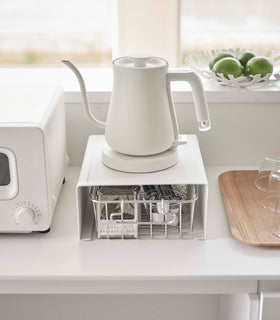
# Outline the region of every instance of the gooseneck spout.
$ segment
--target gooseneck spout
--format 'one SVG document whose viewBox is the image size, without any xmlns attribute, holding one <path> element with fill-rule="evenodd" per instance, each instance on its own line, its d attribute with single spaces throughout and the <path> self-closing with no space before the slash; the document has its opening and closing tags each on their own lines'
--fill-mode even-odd
<svg viewBox="0 0 280 320">
<path fill-rule="evenodd" d="M 107 123 L 97 120 L 91 111 L 90 108 L 86 91 L 86 88 L 85 83 L 81 74 L 77 68 L 68 60 L 62 60 L 63 63 L 73 71 L 76 76 L 78 80 L 79 84 L 83 99 L 85 110 L 88 118 L 97 126 L 101 128 L 105 128 Z"/>
</svg>

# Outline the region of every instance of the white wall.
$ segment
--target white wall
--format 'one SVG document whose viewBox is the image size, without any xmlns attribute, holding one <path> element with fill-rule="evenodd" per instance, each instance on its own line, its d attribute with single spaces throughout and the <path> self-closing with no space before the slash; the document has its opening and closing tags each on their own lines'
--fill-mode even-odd
<svg viewBox="0 0 280 320">
<path fill-rule="evenodd" d="M 118 0 L 118 44 L 119 48 L 118 56 L 125 56 L 134 53 L 144 53 L 164 58 L 169 62 L 170 66 L 174 67 L 178 66 L 179 48 L 179 0 L 122 0 Z"/>
<path fill-rule="evenodd" d="M 216 165 L 249 166 L 253 165 L 258 166 L 266 153 L 276 149 L 280 150 L 280 127 L 279 123 L 280 115 L 280 104 L 273 102 L 267 103 L 259 102 L 252 103 L 209 103 L 210 114 L 212 125 L 212 130 L 208 132 L 198 132 L 194 107 L 191 103 L 186 104 L 180 103 L 176 105 L 177 115 L 180 129 L 180 133 L 187 133 L 198 134 L 201 149 L 205 165 L 210 166 Z M 94 126 L 85 116 L 82 103 L 66 103 L 68 151 L 72 165 L 81 165 L 82 160 L 88 136 L 92 134 L 103 134 L 102 130 Z M 97 118 L 105 121 L 108 105 L 108 103 L 93 104 L 93 111 Z"/>
<path fill-rule="evenodd" d="M 252 314 L 250 296 L 247 294 L 237 294 L 235 295 L 221 295 L 220 297 L 219 312 L 219 320 L 252 320 L 253 312 Z M 254 320 L 257 320 L 256 316 Z"/>
<path fill-rule="evenodd" d="M 219 295 L 0 295 L 0 319 L 5 320 L 94 320 L 169 320 L 173 319 L 206 320 L 217 320 L 219 307 Z"/>
</svg>

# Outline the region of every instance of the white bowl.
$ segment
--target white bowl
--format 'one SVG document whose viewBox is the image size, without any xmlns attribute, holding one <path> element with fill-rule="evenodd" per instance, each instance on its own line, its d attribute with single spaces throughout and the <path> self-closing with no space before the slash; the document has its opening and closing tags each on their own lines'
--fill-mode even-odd
<svg viewBox="0 0 280 320">
<path fill-rule="evenodd" d="M 211 59 L 212 59 L 220 53 L 225 52 L 231 52 L 238 57 L 245 49 L 238 49 L 227 49 L 206 51 L 202 51 L 193 53 L 188 55 L 185 59 L 186 64 L 204 78 L 211 80 L 217 81 L 222 85 L 238 87 L 248 87 L 263 86 L 269 83 L 274 82 L 280 80 L 280 71 L 277 67 L 280 63 L 280 52 L 274 50 L 270 52 L 271 51 L 255 51 L 258 56 L 265 56 L 269 58 L 272 62 L 274 67 L 274 74 L 267 74 L 264 78 L 259 74 L 255 75 L 245 76 L 243 75 L 237 78 L 232 75 L 228 75 L 229 79 L 228 79 L 221 73 L 216 74 L 209 69 L 209 63 Z"/>
</svg>

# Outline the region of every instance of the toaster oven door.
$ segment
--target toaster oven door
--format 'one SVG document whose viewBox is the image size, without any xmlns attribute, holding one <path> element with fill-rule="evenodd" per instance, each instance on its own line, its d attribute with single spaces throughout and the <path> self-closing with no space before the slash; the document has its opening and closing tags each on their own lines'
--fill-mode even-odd
<svg viewBox="0 0 280 320">
<path fill-rule="evenodd" d="M 13 198 L 17 195 L 18 191 L 18 182 L 17 171 L 16 158 L 13 152 L 10 150 L 6 148 L 1 148 L 0 146 L 0 201 L 3 200 L 8 200 Z"/>
</svg>

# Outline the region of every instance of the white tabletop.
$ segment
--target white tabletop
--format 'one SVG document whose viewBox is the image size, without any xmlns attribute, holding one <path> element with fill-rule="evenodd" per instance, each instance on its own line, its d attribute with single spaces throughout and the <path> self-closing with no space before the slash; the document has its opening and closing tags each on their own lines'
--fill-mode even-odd
<svg viewBox="0 0 280 320">
<path fill-rule="evenodd" d="M 47 234 L 0 234 L 0 293 L 136 293 L 216 293 L 257 292 L 257 280 L 266 279 L 280 279 L 280 253 L 278 248 L 263 248 L 253 247 L 240 243 L 231 237 L 218 185 L 218 175 L 233 168 L 210 167 L 206 168 L 209 183 L 209 195 L 207 240 L 203 241 L 189 240 L 107 240 L 79 241 L 78 236 L 76 209 L 75 190 L 80 168 L 76 167 L 70 167 L 66 176 L 66 183 L 63 187 L 53 219 L 51 231 Z"/>
</svg>

